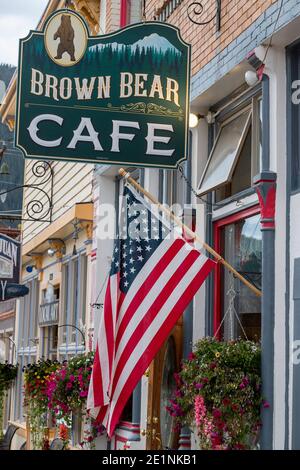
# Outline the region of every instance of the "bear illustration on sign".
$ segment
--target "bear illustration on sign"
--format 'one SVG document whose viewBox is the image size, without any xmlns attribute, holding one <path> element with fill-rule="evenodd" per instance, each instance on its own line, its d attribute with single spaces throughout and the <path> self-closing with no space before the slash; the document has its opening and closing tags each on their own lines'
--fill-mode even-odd
<svg viewBox="0 0 300 470">
<path fill-rule="evenodd" d="M 70 15 L 61 15 L 61 23 L 58 29 L 54 35 L 54 40 L 60 38 L 60 42 L 57 49 L 57 55 L 54 59 L 62 59 L 62 55 L 66 52 L 70 55 L 71 62 L 76 62 L 75 55 L 75 51 L 74 38 L 75 34 L 71 23 L 71 19 Z"/>
</svg>

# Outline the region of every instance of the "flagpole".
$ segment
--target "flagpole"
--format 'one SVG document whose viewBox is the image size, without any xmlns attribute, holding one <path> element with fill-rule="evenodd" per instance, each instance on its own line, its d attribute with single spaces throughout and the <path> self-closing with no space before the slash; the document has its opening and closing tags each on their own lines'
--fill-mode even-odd
<svg viewBox="0 0 300 470">
<path fill-rule="evenodd" d="M 246 279 L 231 265 L 219 254 L 211 247 L 207 244 L 201 240 L 197 233 L 194 232 L 187 226 L 168 208 L 162 204 L 150 193 L 146 190 L 130 176 L 130 173 L 126 172 L 122 167 L 119 171 L 120 176 L 124 177 L 128 182 L 140 192 L 142 193 L 163 212 L 178 225 L 181 226 L 185 233 L 187 233 L 192 239 L 196 239 L 216 260 L 224 266 L 237 278 L 253 292 L 256 296 L 261 297 L 262 295 L 261 291 L 258 289 Z"/>
</svg>

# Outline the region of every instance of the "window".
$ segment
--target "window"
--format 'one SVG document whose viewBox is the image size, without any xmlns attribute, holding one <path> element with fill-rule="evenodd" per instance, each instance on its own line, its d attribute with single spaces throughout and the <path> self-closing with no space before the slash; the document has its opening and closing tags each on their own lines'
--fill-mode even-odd
<svg viewBox="0 0 300 470">
<path fill-rule="evenodd" d="M 290 114 L 288 117 L 290 120 L 290 126 L 288 123 L 288 135 L 290 135 L 290 139 L 291 171 L 291 189 L 295 191 L 300 189 L 300 131 L 299 133 L 300 125 L 300 115 L 299 92 L 299 81 L 300 59 L 300 42 L 292 47 L 288 48 L 288 53 L 289 83 L 288 82 L 290 96 L 288 96 L 290 108 Z"/>
<path fill-rule="evenodd" d="M 166 21 L 175 10 L 182 2 L 184 0 L 166 0 L 168 1 L 164 1 L 160 8 L 159 7 L 156 11 L 156 19 L 159 21 Z"/>
<path fill-rule="evenodd" d="M 141 21 L 142 12 L 141 10 L 142 4 L 141 0 L 121 0 L 120 11 L 120 26 L 123 27 L 130 24 L 137 23 Z"/>
<path fill-rule="evenodd" d="M 221 265 L 218 265 L 215 276 L 215 333 L 224 340 L 231 340 L 240 337 L 256 341 L 260 340 L 261 316 L 261 299 L 254 294 L 225 268 Z M 262 240 L 260 226 L 260 214 L 257 208 L 253 208 L 237 215 L 231 216 L 215 223 L 215 248 L 234 268 L 259 289 L 261 288 Z"/>
<path fill-rule="evenodd" d="M 18 360 L 19 365 L 18 374 L 15 390 L 15 396 L 14 415 L 15 419 L 24 420 L 23 415 L 23 393 L 22 395 L 23 380 L 22 367 L 36 361 L 37 348 L 36 341 L 38 334 L 39 291 L 39 281 L 36 279 L 32 279 L 25 284 L 29 289 L 29 294 L 24 297 L 19 299 L 19 308 L 18 312 L 19 320 L 19 329 L 17 342 Z"/>
<path fill-rule="evenodd" d="M 86 294 L 87 272 L 87 258 L 85 254 L 81 254 L 75 257 L 74 257 L 63 265 L 62 303 L 62 313 L 60 323 L 62 325 L 69 325 L 67 326 L 62 326 L 62 332 L 61 343 L 67 347 L 71 345 L 75 346 L 75 348 L 83 346 L 83 338 L 78 329 L 82 331 L 85 325 L 86 313 Z M 71 328 L 73 324 L 76 328 Z"/>
<path fill-rule="evenodd" d="M 261 166 L 262 147 L 261 143 L 262 131 L 262 112 L 261 99 L 260 95 L 256 95 L 249 100 L 245 102 L 238 112 L 233 113 L 229 111 L 225 113 L 226 118 L 221 118 L 216 122 L 217 136 L 206 166 L 198 187 L 198 194 L 203 195 L 213 190 L 216 190 L 216 202 L 239 193 L 251 187 L 254 176 L 259 173 Z"/>
</svg>

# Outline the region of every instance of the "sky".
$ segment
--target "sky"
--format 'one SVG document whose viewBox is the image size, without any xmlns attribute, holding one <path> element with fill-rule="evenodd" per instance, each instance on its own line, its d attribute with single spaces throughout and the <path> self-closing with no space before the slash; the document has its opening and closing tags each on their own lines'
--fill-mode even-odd
<svg viewBox="0 0 300 470">
<path fill-rule="evenodd" d="M 19 39 L 27 36 L 30 29 L 35 29 L 42 14 L 49 0 L 0 0 L 0 62 L 17 65 L 18 61 L 18 53 Z"/>
</svg>

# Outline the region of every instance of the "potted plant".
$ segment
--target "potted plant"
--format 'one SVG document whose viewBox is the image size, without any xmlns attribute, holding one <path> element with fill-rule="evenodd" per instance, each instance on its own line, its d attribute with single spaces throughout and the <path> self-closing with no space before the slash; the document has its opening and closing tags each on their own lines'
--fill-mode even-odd
<svg viewBox="0 0 300 470">
<path fill-rule="evenodd" d="M 178 426 L 189 425 L 197 435 L 200 449 L 225 450 L 252 449 L 256 447 L 259 429 L 261 425 L 260 416 L 260 407 L 269 405 L 262 399 L 260 369 L 261 352 L 259 344 L 242 340 L 226 342 L 220 342 L 213 338 L 204 338 L 197 343 L 188 359 L 183 362 L 181 371 L 175 375 L 177 388 L 167 408 L 170 414 L 175 417 Z"/>
</svg>

